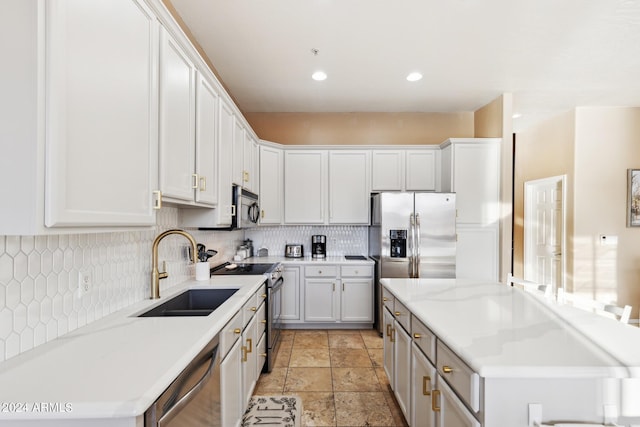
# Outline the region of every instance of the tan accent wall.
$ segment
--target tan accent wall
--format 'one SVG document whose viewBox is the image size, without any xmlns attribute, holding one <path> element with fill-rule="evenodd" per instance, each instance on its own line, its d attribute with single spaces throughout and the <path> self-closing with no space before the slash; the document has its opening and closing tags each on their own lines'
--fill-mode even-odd
<svg viewBox="0 0 640 427">
<path fill-rule="evenodd" d="M 480 138 L 487 137 L 495 137 L 502 138 L 501 155 L 501 182 L 500 189 L 501 207 L 499 257 L 499 280 L 506 283 L 507 274 L 511 271 L 512 253 L 512 191 L 513 149 L 512 110 L 513 98 L 511 93 L 505 93 L 488 104 L 475 111 L 474 116 L 474 136 Z"/>
<path fill-rule="evenodd" d="M 640 108 L 583 108 L 576 109 L 575 192 L 574 260 L 574 291 L 602 300 L 614 300 L 621 304 L 633 305 L 632 318 L 638 318 L 640 302 L 640 228 L 626 226 L 627 192 L 627 169 L 640 167 Z M 618 245 L 601 245 L 599 239 L 600 235 L 618 236 Z"/>
<path fill-rule="evenodd" d="M 574 169 L 575 113 L 571 111 L 554 117 L 532 128 L 516 135 L 515 161 L 514 198 L 514 276 L 523 277 L 524 273 L 524 183 L 528 181 L 550 177 L 566 175 L 567 179 L 566 200 L 567 200 L 566 213 L 567 220 L 566 235 L 567 247 L 565 251 L 567 271 L 565 282 L 566 286 L 571 290 L 573 274 L 573 255 L 572 244 L 574 207 L 573 203 Z"/>
<path fill-rule="evenodd" d="M 449 113 L 362 113 L 243 113 L 258 136 L 262 139 L 288 145 L 390 145 L 439 144 L 450 137 L 473 137 L 473 123 L 474 117 L 472 112 Z"/>
</svg>

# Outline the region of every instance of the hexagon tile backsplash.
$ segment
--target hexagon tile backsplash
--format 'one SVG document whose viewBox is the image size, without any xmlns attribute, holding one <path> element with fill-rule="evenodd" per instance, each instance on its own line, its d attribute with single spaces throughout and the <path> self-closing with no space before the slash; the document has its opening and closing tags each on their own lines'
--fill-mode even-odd
<svg viewBox="0 0 640 427">
<path fill-rule="evenodd" d="M 40 236 L 0 236 L 0 362 L 67 333 L 127 306 L 149 297 L 150 289 L 151 249 L 153 241 L 160 232 L 178 226 L 178 209 L 165 207 L 158 214 L 156 228 L 144 231 Z M 185 257 L 186 240 L 179 236 L 168 236 L 159 247 L 160 260 L 166 260 L 169 277 L 161 282 L 161 291 L 193 276 L 193 267 Z M 209 262 L 214 265 L 232 257 L 243 236 L 243 232 L 201 231 L 190 229 L 197 241 L 220 252 Z M 91 275 L 91 284 L 87 292 L 77 290 L 80 272 Z"/>
</svg>

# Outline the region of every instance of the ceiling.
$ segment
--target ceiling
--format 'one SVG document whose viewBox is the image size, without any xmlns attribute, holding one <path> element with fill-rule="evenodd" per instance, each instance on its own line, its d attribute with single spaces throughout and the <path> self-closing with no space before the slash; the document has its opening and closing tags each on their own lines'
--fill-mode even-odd
<svg viewBox="0 0 640 427">
<path fill-rule="evenodd" d="M 243 112 L 451 112 L 474 111 L 505 93 L 513 93 L 513 112 L 523 114 L 513 122 L 515 131 L 520 131 L 541 119 L 577 106 L 640 106 L 640 0 L 231 0 L 170 0 L 215 67 L 218 74 Z M 408 83 L 406 76 L 414 70 L 423 73 L 423 80 Z M 329 78 L 321 82 L 311 80 L 315 70 L 324 70 Z"/>
</svg>

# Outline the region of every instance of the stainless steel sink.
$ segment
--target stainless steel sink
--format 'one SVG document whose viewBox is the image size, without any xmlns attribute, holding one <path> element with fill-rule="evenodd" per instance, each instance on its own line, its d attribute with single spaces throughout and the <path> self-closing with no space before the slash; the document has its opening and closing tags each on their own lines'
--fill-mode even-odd
<svg viewBox="0 0 640 427">
<path fill-rule="evenodd" d="M 190 289 L 170 299 L 162 304 L 147 311 L 137 317 L 162 317 L 185 316 L 207 316 L 222 304 L 238 290 L 236 289 Z"/>
</svg>

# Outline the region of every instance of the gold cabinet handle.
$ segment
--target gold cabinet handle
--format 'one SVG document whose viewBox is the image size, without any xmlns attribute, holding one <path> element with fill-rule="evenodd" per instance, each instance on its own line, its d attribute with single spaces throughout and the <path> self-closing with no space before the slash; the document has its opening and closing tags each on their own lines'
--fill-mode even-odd
<svg viewBox="0 0 640 427">
<path fill-rule="evenodd" d="M 264 299 L 266 299 L 267 295 L 268 294 L 263 294 L 260 296 Z"/>
<path fill-rule="evenodd" d="M 440 390 L 433 390 L 432 395 L 432 410 L 435 412 L 439 412 L 441 408 L 440 407 L 438 403 L 439 403 Z"/>
<path fill-rule="evenodd" d="M 202 192 L 206 191 L 206 178 L 205 176 L 201 176 L 200 179 L 200 186 L 199 191 L 203 191 Z"/>
<path fill-rule="evenodd" d="M 250 338 L 248 338 L 246 339 L 248 346 L 247 352 L 250 353 L 252 352 L 252 339 Z"/>
<path fill-rule="evenodd" d="M 247 348 L 244 346 L 241 347 L 242 357 L 242 362 L 247 362 Z"/>
<path fill-rule="evenodd" d="M 388 324 L 386 326 L 386 334 L 389 338 L 391 335 L 391 326 L 392 325 Z"/>
<path fill-rule="evenodd" d="M 255 312 L 257 311 L 257 308 L 256 307 L 252 307 L 251 306 L 250 311 Z"/>
<path fill-rule="evenodd" d="M 249 182 L 249 172 L 245 171 L 243 171 L 243 178 L 244 182 Z"/>
<path fill-rule="evenodd" d="M 395 328 L 392 328 L 391 331 L 391 336 L 390 340 L 391 342 L 395 342 Z"/>
<path fill-rule="evenodd" d="M 265 219 L 264 218 L 265 216 L 265 213 L 264 209 L 262 210 L 261 211 L 261 218 Z"/>
<path fill-rule="evenodd" d="M 266 358 L 267 357 L 267 353 L 261 353 L 260 355 L 261 357 L 265 357 Z"/>
<path fill-rule="evenodd" d="M 397 311 L 394 312 L 395 316 L 400 316 L 401 314 L 401 312 Z"/>
<path fill-rule="evenodd" d="M 414 339 L 419 339 L 421 338 L 421 334 L 417 333 L 414 333 Z"/>
<path fill-rule="evenodd" d="M 196 173 L 192 174 L 192 189 L 197 189 L 198 187 L 199 178 L 198 174 L 194 174 Z"/>
<path fill-rule="evenodd" d="M 383 298 L 383 302 L 387 302 L 388 300 L 388 298 L 384 297 Z"/>
<path fill-rule="evenodd" d="M 267 323 L 266 319 L 262 319 L 261 322 L 262 324 L 266 324 Z"/>
<path fill-rule="evenodd" d="M 241 329 L 240 328 L 236 328 L 235 330 L 234 328 L 234 332 L 235 334 L 239 334 L 241 333 Z"/>
<path fill-rule="evenodd" d="M 431 392 L 429 389 L 431 379 L 430 376 L 423 376 L 423 395 L 428 396 L 432 395 L 431 394 Z"/>
<path fill-rule="evenodd" d="M 453 372 L 453 368 L 449 367 L 451 366 L 444 365 L 442 368 L 442 371 L 445 373 L 451 373 Z"/>
</svg>

